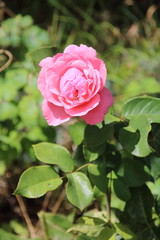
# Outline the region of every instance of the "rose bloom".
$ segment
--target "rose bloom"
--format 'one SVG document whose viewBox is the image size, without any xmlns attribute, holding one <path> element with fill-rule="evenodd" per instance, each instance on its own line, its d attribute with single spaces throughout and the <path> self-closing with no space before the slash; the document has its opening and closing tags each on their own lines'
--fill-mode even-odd
<svg viewBox="0 0 160 240">
<path fill-rule="evenodd" d="M 113 99 L 112 95 L 108 89 L 103 86 L 105 86 L 107 71 L 104 63 L 101 59 L 97 58 L 96 50 L 91 47 L 81 44 L 80 46 L 70 45 L 64 49 L 64 53 L 59 53 L 52 57 L 48 57 L 42 60 L 39 64 L 41 68 L 38 80 L 38 87 L 44 99 L 42 107 L 43 114 L 49 125 L 56 126 L 69 120 L 73 117 L 81 117 L 86 123 L 91 125 L 100 123 L 104 120 L 104 116 L 108 111 L 109 107 L 113 104 Z"/>
</svg>

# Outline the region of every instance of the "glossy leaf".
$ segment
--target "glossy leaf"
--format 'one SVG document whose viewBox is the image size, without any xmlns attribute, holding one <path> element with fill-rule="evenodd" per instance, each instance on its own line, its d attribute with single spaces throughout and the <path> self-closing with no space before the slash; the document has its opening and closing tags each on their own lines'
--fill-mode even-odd
<svg viewBox="0 0 160 240">
<path fill-rule="evenodd" d="M 126 226 L 119 223 L 115 223 L 114 226 L 116 230 L 116 232 L 122 236 L 125 240 L 138 240 L 134 233 Z"/>
<path fill-rule="evenodd" d="M 89 180 L 85 174 L 80 172 L 75 172 L 67 175 L 68 181 L 66 192 L 68 200 L 74 205 L 80 209 L 81 211 L 91 203 L 93 199 L 93 191 Z"/>
<path fill-rule="evenodd" d="M 51 143 L 43 142 L 35 145 L 33 145 L 33 146 L 36 157 L 41 161 L 50 164 L 55 164 L 59 166 L 61 170 L 65 172 L 69 172 L 73 170 L 73 161 L 68 150 L 64 147 L 60 145 Z"/>
<path fill-rule="evenodd" d="M 105 144 L 105 143 L 102 144 L 98 146 L 92 147 L 87 147 L 83 146 L 83 150 L 84 156 L 87 161 L 91 161 L 90 162 L 95 160 L 103 154 L 105 150 L 106 145 Z"/>
<path fill-rule="evenodd" d="M 128 201 L 129 200 L 131 196 L 129 188 L 126 183 L 125 183 L 121 180 L 118 178 L 119 179 L 114 179 L 113 184 L 114 189 L 115 193 L 117 196 L 119 198 L 124 201 Z"/>
<path fill-rule="evenodd" d="M 132 129 L 139 132 L 140 136 L 140 137 L 139 141 L 135 144 L 135 142 L 133 142 L 133 147 L 132 154 L 133 154 L 140 157 L 144 157 L 148 155 L 153 151 L 151 147 L 149 146 L 148 141 L 148 135 L 151 130 L 151 123 L 160 123 L 160 99 L 156 98 L 148 97 L 136 97 L 126 102 L 123 108 L 122 113 L 123 116 L 130 120 L 129 125 Z M 126 141 L 124 142 L 123 140 L 122 146 L 123 144 L 124 148 L 127 143 L 127 140 L 131 142 L 132 145 L 132 141 L 130 140 L 131 136 L 130 131 L 129 129 L 125 129 L 128 131 L 128 139 L 126 136 Z M 123 139 L 122 135 L 120 139 Z"/>
<path fill-rule="evenodd" d="M 48 191 L 54 190 L 55 189 L 62 184 L 62 181 L 58 174 L 54 171 L 52 167 L 47 165 L 44 165 L 40 166 L 32 167 L 26 170 L 21 176 L 17 187 L 14 193 L 16 195 L 21 195 L 25 197 L 32 198 L 36 198 L 42 196 Z"/>
<path fill-rule="evenodd" d="M 117 173 L 117 174 L 122 180 L 123 181 L 129 186 L 139 186 L 143 185 L 146 181 L 150 179 L 150 176 L 146 173 L 144 169 L 144 165 L 141 161 L 134 159 L 123 159 L 122 163 Z"/>
<path fill-rule="evenodd" d="M 104 230 L 102 230 L 97 238 L 97 240 L 107 240 L 105 239 L 110 240 L 116 240 L 116 236 L 115 229 L 107 226 L 104 228 L 102 229 Z"/>
<path fill-rule="evenodd" d="M 84 135 L 84 130 L 86 125 L 85 122 L 81 121 L 79 121 L 75 123 L 74 124 L 69 126 L 68 129 L 70 135 L 75 144 L 78 145 L 83 141 Z"/>
<path fill-rule="evenodd" d="M 158 179 L 159 176 L 160 178 L 160 157 L 152 156 L 149 158 L 150 167 L 151 169 L 151 173 L 154 178 L 154 179 Z"/>
<path fill-rule="evenodd" d="M 107 124 L 115 122 L 120 122 L 121 120 L 117 117 L 111 114 L 112 113 L 107 113 L 105 116 L 105 123 Z"/>
<path fill-rule="evenodd" d="M 132 225 L 132 229 L 136 231 L 139 238 L 140 239 L 145 239 L 147 240 L 152 239 L 159 240 L 159 238 L 154 225 L 152 217 L 152 209 L 154 204 L 154 200 L 153 196 L 150 191 L 146 185 L 141 186 L 143 187 L 136 188 L 132 188 L 131 194 L 131 198 L 126 204 L 124 210 L 125 222 L 126 224 L 130 224 L 131 227 Z"/>
<path fill-rule="evenodd" d="M 96 240 L 102 230 L 104 229 L 103 225 L 97 225 L 81 224 L 76 224 L 68 230 L 68 232 L 72 232 L 72 231 L 81 233 L 85 234 L 90 237 L 96 237 Z"/>
<path fill-rule="evenodd" d="M 85 130 L 84 137 L 84 145 L 87 147 L 95 147 L 100 145 L 104 143 L 108 139 L 110 139 L 113 134 L 113 123 L 103 126 L 105 127 L 100 128 L 94 125 L 87 125 Z"/>
<path fill-rule="evenodd" d="M 108 184 L 107 174 L 103 165 L 97 164 L 92 164 L 88 166 L 88 168 L 89 176 L 93 184 L 101 191 L 106 193 Z"/>
</svg>

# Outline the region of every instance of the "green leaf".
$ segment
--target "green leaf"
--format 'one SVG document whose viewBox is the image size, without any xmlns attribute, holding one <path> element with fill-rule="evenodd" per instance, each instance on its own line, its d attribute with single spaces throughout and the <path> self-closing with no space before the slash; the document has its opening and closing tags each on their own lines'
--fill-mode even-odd
<svg viewBox="0 0 160 240">
<path fill-rule="evenodd" d="M 59 166 L 61 170 L 65 172 L 69 172 L 73 170 L 73 161 L 68 150 L 64 147 L 60 145 L 51 143 L 43 142 L 35 145 L 33 145 L 33 146 L 36 157 L 41 161 L 50 164 L 55 164 Z"/>
<path fill-rule="evenodd" d="M 30 55 L 35 67 L 36 67 L 37 70 L 41 69 L 39 68 L 39 64 L 41 60 L 47 57 L 51 57 L 57 53 L 58 52 L 56 47 L 50 46 L 45 46 L 47 47 L 42 47 L 32 51 L 32 52 L 29 53 L 29 55 Z"/>
<path fill-rule="evenodd" d="M 152 239 L 159 240 L 158 234 L 156 233 L 154 223 L 152 216 L 152 209 L 154 205 L 154 199 L 149 189 L 146 185 L 141 186 L 143 187 L 133 188 L 131 190 L 131 196 L 130 200 L 126 203 L 124 210 L 123 215 L 125 218 L 124 223 L 129 224 L 136 233 L 139 238 L 137 239 L 148 239 L 146 240 Z"/>
<path fill-rule="evenodd" d="M 29 240 L 44 240 L 41 238 L 28 238 L 30 239 L 26 239 Z"/>
<path fill-rule="evenodd" d="M 75 173 L 67 174 L 68 182 L 66 191 L 67 197 L 70 202 L 81 210 L 81 211 L 91 203 L 93 199 L 93 191 L 89 180 L 86 175 L 80 172 L 73 172 Z"/>
<path fill-rule="evenodd" d="M 123 159 L 120 167 L 117 173 L 118 176 L 121 177 L 122 181 L 123 181 L 129 186 L 139 186 L 143 185 L 146 181 L 150 179 L 149 175 L 145 172 L 144 168 L 144 164 L 140 161 L 135 159 Z"/>
<path fill-rule="evenodd" d="M 96 238 L 92 237 L 90 237 L 84 234 L 80 234 L 76 239 L 77 240 L 96 240 Z"/>
<path fill-rule="evenodd" d="M 159 177 L 160 177 L 160 158 L 155 156 L 151 156 L 149 160 L 150 165 L 151 169 L 151 173 L 155 180 L 156 179 Z"/>
<path fill-rule="evenodd" d="M 108 184 L 107 174 L 105 170 L 105 167 L 103 165 L 97 164 L 90 164 L 88 167 L 89 176 L 93 184 L 101 191 L 106 193 Z"/>
<path fill-rule="evenodd" d="M 26 69 L 19 68 L 15 69 L 7 70 L 7 71 L 5 75 L 6 81 L 9 87 L 9 84 L 15 87 L 13 88 L 16 89 L 16 90 L 22 88 L 27 84 L 29 72 Z"/>
<path fill-rule="evenodd" d="M 91 161 L 90 162 L 95 160 L 103 154 L 105 150 L 106 144 L 104 143 L 98 146 L 92 147 L 87 147 L 83 146 L 83 152 L 84 156 L 87 161 Z"/>
<path fill-rule="evenodd" d="M 127 183 L 124 183 L 119 177 L 118 179 L 114 179 L 113 184 L 115 193 L 117 196 L 119 198 L 124 201 L 128 201 L 129 200 L 131 196 L 129 188 L 126 184 Z"/>
<path fill-rule="evenodd" d="M 84 143 L 85 147 L 95 147 L 100 145 L 106 142 L 107 139 L 110 139 L 113 134 L 113 123 L 106 125 L 103 127 L 101 129 L 94 125 L 87 125 L 85 129 L 84 138 Z"/>
<path fill-rule="evenodd" d="M 115 122 L 120 122 L 121 120 L 115 116 L 109 113 L 108 112 L 105 116 L 105 124 L 107 124 Z"/>
<path fill-rule="evenodd" d="M 116 240 L 116 236 L 115 229 L 113 228 L 111 228 L 107 226 L 108 227 L 103 228 L 103 230 L 102 230 L 97 238 L 97 240 L 107 240 L 105 239 L 110 240 Z"/>
<path fill-rule="evenodd" d="M 86 216 L 83 215 L 82 217 L 78 219 L 78 223 L 82 223 L 80 224 L 84 223 L 82 224 L 96 225 L 104 224 L 107 222 L 99 218 L 94 217 Z"/>
<path fill-rule="evenodd" d="M 154 183 L 152 182 L 148 182 L 147 185 L 150 189 L 153 195 L 157 195 L 160 196 L 160 178 L 158 178 Z"/>
<path fill-rule="evenodd" d="M 132 129 L 139 132 L 140 136 L 140 138 L 136 144 L 135 145 L 135 141 L 130 133 L 131 132 L 129 129 L 125 129 L 128 131 L 128 137 L 126 137 L 126 140 L 122 143 L 124 148 L 129 140 L 130 144 L 131 144 L 133 140 L 133 147 L 132 154 L 133 154 L 140 157 L 144 157 L 148 155 L 153 151 L 151 147 L 149 146 L 148 141 L 148 135 L 151 130 L 151 123 L 160 123 L 160 99 L 156 98 L 148 97 L 136 97 L 126 102 L 123 108 L 122 113 L 123 116 L 130 120 L 129 125 Z M 120 136 L 121 139 L 123 139 L 123 136 Z"/>
<path fill-rule="evenodd" d="M 90 237 L 98 237 L 98 236 L 102 230 L 103 229 L 104 229 L 103 225 L 97 225 L 81 224 L 75 224 L 74 226 L 69 229 L 68 228 L 68 232 L 72 232 L 71 231 L 82 233 L 85 234 Z"/>
<path fill-rule="evenodd" d="M 139 131 L 136 131 L 130 126 L 126 127 L 125 127 L 121 129 L 120 128 L 119 134 L 120 132 L 119 140 L 121 144 L 124 148 L 130 152 L 133 152 L 137 143 L 139 142 L 140 136 Z"/>
<path fill-rule="evenodd" d="M 68 215 L 67 217 L 63 215 L 58 214 L 54 214 L 41 211 L 41 212 L 38 213 L 38 215 L 40 219 L 41 225 L 45 227 L 45 230 L 50 240 L 51 239 L 55 239 L 55 238 L 60 240 L 62 239 L 69 240 L 73 239 L 72 235 L 66 232 L 72 225 L 72 222 L 68 219 Z"/>
<path fill-rule="evenodd" d="M 19 103 L 18 108 L 19 112 L 19 116 L 20 116 L 24 124 L 31 126 L 37 126 L 37 124 L 39 120 L 39 115 L 40 117 L 39 112 L 40 114 L 38 107 L 37 108 L 37 103 L 33 97 L 34 96 L 23 96 L 23 97 Z"/>
<path fill-rule="evenodd" d="M 14 193 L 16 195 L 21 195 L 25 197 L 32 198 L 36 198 L 42 196 L 48 191 L 54 190 L 55 189 L 62 184 L 62 181 L 58 174 L 54 171 L 52 167 L 47 165 L 44 165 L 40 166 L 32 167 L 26 170 L 21 176 L 17 187 Z"/>
<path fill-rule="evenodd" d="M 137 238 L 133 232 L 126 226 L 119 223 L 114 223 L 114 227 L 116 228 L 116 232 L 122 236 L 125 240 L 137 240 Z"/>
<path fill-rule="evenodd" d="M 84 135 L 84 130 L 86 125 L 85 122 L 81 121 L 78 122 L 77 122 L 74 124 L 69 126 L 68 129 L 70 135 L 75 144 L 78 145 L 83 141 Z"/>
<path fill-rule="evenodd" d="M 3 121 L 8 119 L 12 119 L 17 116 L 17 108 L 15 104 L 8 102 L 3 101 L 5 102 L 0 102 L 1 107 L 0 108 L 0 121 Z"/>
<path fill-rule="evenodd" d="M 1 228 L 0 229 L 0 239 L 7 240 L 19 240 L 21 239 L 17 236 L 4 230 Z"/>
</svg>

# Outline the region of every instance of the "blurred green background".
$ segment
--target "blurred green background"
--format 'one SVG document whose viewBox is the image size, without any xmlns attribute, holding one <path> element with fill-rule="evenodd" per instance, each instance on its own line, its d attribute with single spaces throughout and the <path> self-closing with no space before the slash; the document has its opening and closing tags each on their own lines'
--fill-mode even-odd
<svg viewBox="0 0 160 240">
<path fill-rule="evenodd" d="M 134 96 L 145 94 L 149 94 L 156 95 L 160 90 L 160 5 L 159 1 L 107 0 L 49 0 L 45 1 L 37 0 L 13 0 L 0 1 L 0 49 L 9 52 L 0 54 L 0 69 L 2 70 L 4 64 L 8 61 L 8 57 L 13 57 L 12 63 L 0 73 L 0 187 L 0 213 L 7 211 L 5 215 L 0 216 L 0 225 L 7 229 L 12 229 L 16 232 L 20 231 L 22 226 L 16 228 L 17 224 L 13 224 L 14 215 L 18 213 L 16 200 L 11 195 L 18 181 L 18 177 L 24 169 L 33 164 L 36 160 L 32 150 L 32 144 L 43 141 L 58 142 L 68 147 L 68 136 L 66 132 L 65 127 L 61 126 L 56 129 L 48 126 L 41 113 L 41 106 L 42 98 L 37 88 L 37 79 L 38 73 L 34 66 L 28 53 L 37 48 L 44 46 L 56 46 L 63 51 L 66 46 L 70 44 L 84 44 L 91 46 L 97 50 L 99 57 L 103 59 L 107 66 L 108 71 L 107 84 L 114 96 L 115 102 L 114 106 L 116 115 L 120 116 L 122 104 L 128 99 Z M 42 205 L 43 198 L 32 203 L 35 209 L 30 210 L 30 214 L 36 219 L 35 214 Z M 22 235 L 26 233 L 23 228 Z M 5 223 L 9 221 L 9 225 Z"/>
</svg>

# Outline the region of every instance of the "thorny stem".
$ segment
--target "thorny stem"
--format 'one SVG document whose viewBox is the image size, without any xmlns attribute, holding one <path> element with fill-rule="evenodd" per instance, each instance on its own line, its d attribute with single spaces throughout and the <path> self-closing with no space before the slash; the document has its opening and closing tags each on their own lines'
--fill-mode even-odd
<svg viewBox="0 0 160 240">
<path fill-rule="evenodd" d="M 30 231 L 30 236 L 31 238 L 35 238 L 36 237 L 35 230 L 33 226 L 30 218 L 27 212 L 27 210 L 23 200 L 21 196 L 17 195 L 16 194 L 16 198 L 18 202 L 24 218 L 28 227 L 29 233 Z"/>
</svg>

